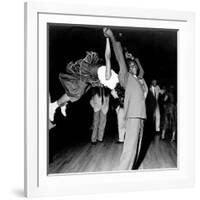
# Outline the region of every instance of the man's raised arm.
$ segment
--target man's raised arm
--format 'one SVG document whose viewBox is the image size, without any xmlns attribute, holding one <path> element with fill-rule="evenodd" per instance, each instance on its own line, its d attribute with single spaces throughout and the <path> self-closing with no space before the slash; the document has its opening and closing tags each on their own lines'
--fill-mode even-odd
<svg viewBox="0 0 200 200">
<path fill-rule="evenodd" d="M 138 77 L 142 79 L 144 75 L 144 71 L 140 62 L 138 58 L 135 58 L 135 60 L 137 64 L 139 69 L 139 73 Z"/>
</svg>

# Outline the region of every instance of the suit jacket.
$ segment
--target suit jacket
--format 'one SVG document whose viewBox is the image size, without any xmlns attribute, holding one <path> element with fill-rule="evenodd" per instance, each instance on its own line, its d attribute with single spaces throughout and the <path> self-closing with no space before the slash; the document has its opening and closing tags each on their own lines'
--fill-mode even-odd
<svg viewBox="0 0 200 200">
<path fill-rule="evenodd" d="M 150 90 L 153 96 L 155 97 L 156 101 L 158 101 L 159 94 L 162 93 L 162 92 L 159 86 L 157 84 L 155 87 L 153 86 L 150 87 Z"/>
<path fill-rule="evenodd" d="M 145 102 L 144 91 L 141 84 L 138 79 L 139 78 L 132 76 L 134 75 L 129 74 L 126 86 L 125 95 L 124 107 L 125 111 L 125 117 L 128 118 L 139 118 L 146 119 L 146 109 Z"/>
<path fill-rule="evenodd" d="M 146 111 L 145 100 L 144 91 L 142 87 L 142 85 L 139 81 L 137 77 L 133 77 L 128 71 L 128 70 L 124 57 L 122 49 L 121 44 L 120 42 L 117 42 L 113 44 L 114 52 L 120 68 L 119 73 L 119 81 L 122 87 L 124 87 L 125 91 L 125 98 L 124 102 L 125 116 L 127 118 L 141 118 L 146 119 Z"/>
</svg>

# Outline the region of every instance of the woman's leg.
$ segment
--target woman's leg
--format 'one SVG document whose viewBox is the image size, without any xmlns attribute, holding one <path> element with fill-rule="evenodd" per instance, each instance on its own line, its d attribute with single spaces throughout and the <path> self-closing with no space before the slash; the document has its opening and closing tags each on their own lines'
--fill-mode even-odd
<svg viewBox="0 0 200 200">
<path fill-rule="evenodd" d="M 91 138 L 91 142 L 93 143 L 97 142 L 97 137 L 99 124 L 100 116 L 100 111 L 95 112 L 94 110 L 93 121 L 93 130 Z"/>
<path fill-rule="evenodd" d="M 99 128 L 98 133 L 98 138 L 96 138 L 100 141 L 104 141 L 103 140 L 105 129 L 106 124 L 107 120 L 107 112 L 105 113 L 102 112 L 102 110 L 98 111 L 100 112 L 99 125 L 98 130 Z"/>
<path fill-rule="evenodd" d="M 63 105 L 65 110 L 66 108 L 67 102 L 70 101 L 70 97 L 65 93 L 65 94 L 61 96 L 58 100 L 52 103 L 49 103 L 49 117 L 50 121 L 54 121 L 54 116 L 55 112 L 58 107 L 63 107 Z M 63 109 L 61 109 L 61 110 L 63 114 Z"/>
<path fill-rule="evenodd" d="M 171 142 L 175 141 L 175 134 L 176 134 L 175 130 L 173 130 L 172 135 Z"/>
<path fill-rule="evenodd" d="M 65 106 L 68 101 L 70 101 L 70 98 L 66 93 L 62 95 L 57 101 L 58 106 L 60 107 Z"/>
<path fill-rule="evenodd" d="M 171 117 L 172 119 L 172 135 L 171 142 L 175 141 L 176 131 L 176 109 L 174 105 L 172 105 L 173 109 L 172 108 L 173 112 Z"/>
<path fill-rule="evenodd" d="M 164 127 L 162 131 L 161 139 L 165 139 L 165 133 L 166 131 Z"/>
</svg>

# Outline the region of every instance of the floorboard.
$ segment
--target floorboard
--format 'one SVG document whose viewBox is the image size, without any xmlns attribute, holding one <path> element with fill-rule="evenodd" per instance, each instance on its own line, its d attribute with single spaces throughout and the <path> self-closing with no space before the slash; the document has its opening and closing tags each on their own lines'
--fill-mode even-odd
<svg viewBox="0 0 200 200">
<path fill-rule="evenodd" d="M 123 144 L 118 144 L 115 139 L 111 138 L 105 138 L 103 142 L 95 145 L 88 142 L 81 142 L 74 145 L 68 146 L 54 156 L 53 155 L 53 160 L 49 165 L 49 174 L 62 173 L 92 172 L 113 171 L 117 167 L 120 156 L 123 148 Z M 160 169 L 177 168 L 177 146 L 176 142 L 170 142 L 170 140 L 153 139 L 148 148 L 143 160 L 140 165 L 139 169 Z"/>
</svg>

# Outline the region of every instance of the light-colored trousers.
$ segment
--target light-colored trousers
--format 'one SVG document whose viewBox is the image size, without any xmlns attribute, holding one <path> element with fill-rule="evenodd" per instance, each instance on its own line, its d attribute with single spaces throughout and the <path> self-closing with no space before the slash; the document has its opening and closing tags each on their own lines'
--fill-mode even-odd
<svg viewBox="0 0 200 200">
<path fill-rule="evenodd" d="M 141 143 L 143 135 L 143 132 L 144 120 L 139 118 L 128 118 L 126 124 L 126 132 L 124 144 L 122 153 L 120 159 L 119 168 L 117 169 L 122 170 L 131 170 L 135 161 L 137 160 L 140 152 L 141 147 Z"/>
<path fill-rule="evenodd" d="M 119 106 L 116 108 L 117 117 L 118 121 L 118 132 L 119 136 L 118 141 L 122 142 L 124 141 L 125 133 L 125 127 L 124 112 L 124 108 L 123 108 Z"/>
<path fill-rule="evenodd" d="M 160 110 L 158 105 L 157 105 L 154 113 L 154 117 L 155 127 L 155 131 L 158 132 L 160 131 Z"/>
<path fill-rule="evenodd" d="M 100 110 L 96 112 L 94 112 L 93 121 L 93 130 L 92 134 L 91 139 L 92 142 L 96 142 L 97 140 L 102 141 L 104 136 L 104 130 L 106 125 L 107 117 L 107 113 L 103 114 L 105 113 L 101 110 Z"/>
<path fill-rule="evenodd" d="M 97 140 L 102 141 L 104 136 L 104 130 L 106 125 L 107 119 L 107 114 L 109 107 L 109 96 L 103 96 L 104 101 L 102 103 L 102 96 L 95 94 L 92 98 L 90 102 L 90 104 L 92 107 L 94 112 L 93 119 L 93 130 L 92 134 L 91 139 L 92 142 L 96 142 Z"/>
</svg>

